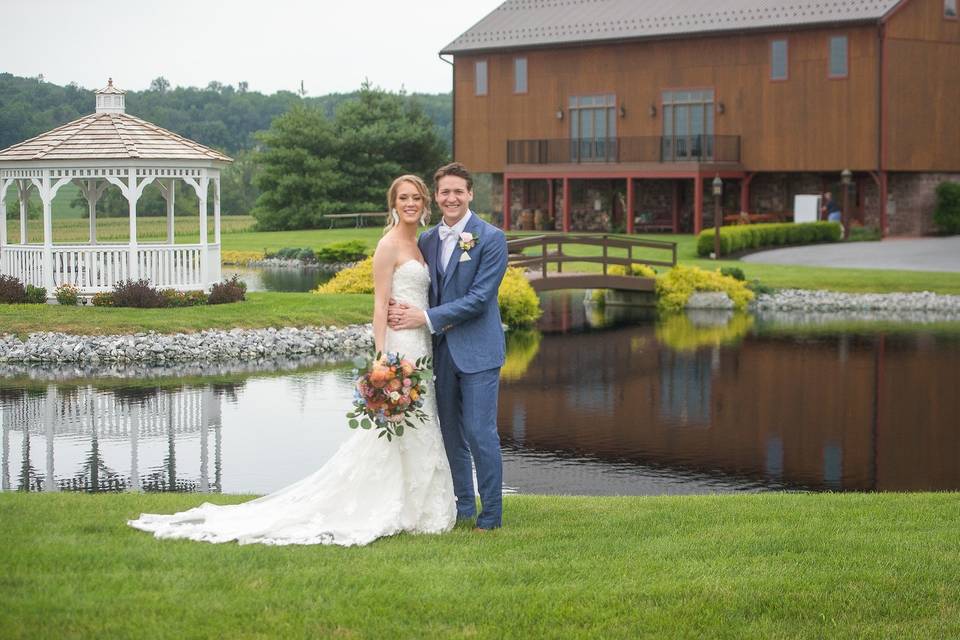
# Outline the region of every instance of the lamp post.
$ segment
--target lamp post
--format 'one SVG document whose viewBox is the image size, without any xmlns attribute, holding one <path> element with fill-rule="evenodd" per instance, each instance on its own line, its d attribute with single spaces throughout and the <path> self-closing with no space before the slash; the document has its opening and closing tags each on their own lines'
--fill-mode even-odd
<svg viewBox="0 0 960 640">
<path fill-rule="evenodd" d="M 843 230 L 843 235 L 844 239 L 849 237 L 848 195 L 850 185 L 852 181 L 852 172 L 848 169 L 844 169 L 841 173 L 841 179 L 843 194 L 842 202 L 841 219 Z"/>
<path fill-rule="evenodd" d="M 721 206 L 721 200 L 723 183 L 718 174 L 716 174 L 712 182 L 712 191 L 714 198 L 714 259 L 717 260 L 720 258 L 720 230 L 722 217 Z"/>
</svg>

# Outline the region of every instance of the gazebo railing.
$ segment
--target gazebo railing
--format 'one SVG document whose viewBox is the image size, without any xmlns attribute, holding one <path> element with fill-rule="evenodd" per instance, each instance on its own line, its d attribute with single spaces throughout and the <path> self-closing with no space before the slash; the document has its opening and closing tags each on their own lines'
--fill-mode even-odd
<svg viewBox="0 0 960 640">
<path fill-rule="evenodd" d="M 157 288 L 203 289 L 220 278 L 220 244 L 202 245 L 198 244 L 158 245 L 140 244 L 135 251 L 136 270 L 131 269 L 129 247 L 125 245 L 55 245 L 52 249 L 52 280 L 54 288 L 64 284 L 73 284 L 85 295 L 111 290 L 116 282 L 133 278 L 135 271 L 137 279 L 147 279 Z M 45 287 L 44 268 L 44 247 L 40 245 L 6 245 L 0 254 L 0 272 L 17 277 L 25 284 Z M 202 260 L 204 250 L 208 251 L 206 282 L 204 282 Z"/>
</svg>

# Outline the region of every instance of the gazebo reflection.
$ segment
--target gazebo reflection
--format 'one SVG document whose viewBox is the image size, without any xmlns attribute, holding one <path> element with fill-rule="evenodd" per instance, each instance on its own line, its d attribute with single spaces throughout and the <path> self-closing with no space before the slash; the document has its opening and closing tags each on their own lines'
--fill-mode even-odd
<svg viewBox="0 0 960 640">
<path fill-rule="evenodd" d="M 70 388 L 49 384 L 43 392 L 8 394 L 0 400 L 0 426 L 2 430 L 2 467 L 0 475 L 3 490 L 103 492 L 107 491 L 186 492 L 217 492 L 221 491 L 222 447 L 220 398 L 217 391 L 209 386 L 168 389 L 150 388 L 124 388 L 101 390 L 91 387 Z M 54 452 L 56 440 L 88 440 L 89 447 L 79 468 L 71 475 L 57 475 Z M 197 436 L 200 442 L 200 477 L 189 477 L 178 472 L 176 446 L 179 441 Z M 115 443 L 121 441 L 129 444 L 129 472 L 125 474 L 114 469 L 107 462 L 103 448 L 104 442 Z M 141 443 L 162 440 L 165 444 L 162 462 L 141 472 Z M 21 434 L 21 463 L 14 488 L 10 480 L 10 435 L 13 431 Z M 46 445 L 45 473 L 41 473 L 33 465 L 37 437 L 42 437 Z M 212 482 L 210 464 L 211 437 L 213 450 Z"/>
</svg>

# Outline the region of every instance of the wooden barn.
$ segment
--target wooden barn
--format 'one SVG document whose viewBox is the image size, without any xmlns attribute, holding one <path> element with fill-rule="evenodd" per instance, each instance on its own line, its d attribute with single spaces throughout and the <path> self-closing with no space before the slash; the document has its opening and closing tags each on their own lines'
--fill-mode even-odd
<svg viewBox="0 0 960 640">
<path fill-rule="evenodd" d="M 713 223 L 710 184 L 716 175 L 724 181 L 723 215 L 761 220 L 792 219 L 794 195 L 832 192 L 839 203 L 845 187 L 851 222 L 878 228 L 886 234 L 917 235 L 933 230 L 934 188 L 942 180 L 960 180 L 960 26 L 956 0 L 677 0 L 670 2 L 623 0 L 508 0 L 441 51 L 452 58 L 454 95 L 454 156 L 473 170 L 496 218 L 506 228 L 583 230 L 696 232 Z M 848 187 L 840 183 L 843 170 L 853 173 Z"/>
</svg>

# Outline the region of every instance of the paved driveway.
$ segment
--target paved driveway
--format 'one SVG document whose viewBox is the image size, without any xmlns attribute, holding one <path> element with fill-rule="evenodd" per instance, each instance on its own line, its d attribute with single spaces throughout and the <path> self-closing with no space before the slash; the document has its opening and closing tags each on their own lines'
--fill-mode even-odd
<svg viewBox="0 0 960 640">
<path fill-rule="evenodd" d="M 755 253 L 742 258 L 743 262 L 833 267 L 890 269 L 899 270 L 960 272 L 960 235 L 945 238 L 889 239 L 879 242 L 864 242 L 825 244 L 777 249 Z"/>
</svg>

